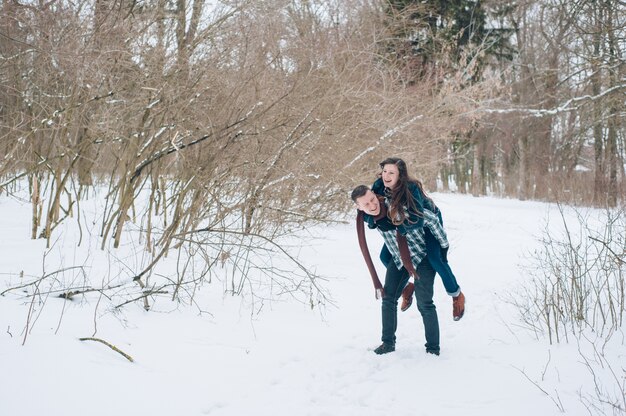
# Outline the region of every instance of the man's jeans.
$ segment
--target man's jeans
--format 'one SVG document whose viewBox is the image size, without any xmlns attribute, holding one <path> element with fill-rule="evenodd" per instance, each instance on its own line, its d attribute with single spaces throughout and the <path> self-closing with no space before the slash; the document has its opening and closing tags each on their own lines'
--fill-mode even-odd
<svg viewBox="0 0 626 416">
<path fill-rule="evenodd" d="M 416 271 L 420 277 L 415 283 L 415 294 L 417 306 L 423 320 L 426 342 L 425 347 L 428 352 L 439 353 L 439 328 L 437 312 L 433 300 L 433 290 L 435 271 L 426 257 L 419 265 Z M 403 268 L 398 270 L 393 261 L 388 264 L 385 280 L 384 289 L 385 295 L 382 301 L 382 341 L 387 344 L 395 345 L 396 339 L 395 333 L 397 328 L 397 305 L 403 289 L 408 280 L 408 272 Z"/>
</svg>

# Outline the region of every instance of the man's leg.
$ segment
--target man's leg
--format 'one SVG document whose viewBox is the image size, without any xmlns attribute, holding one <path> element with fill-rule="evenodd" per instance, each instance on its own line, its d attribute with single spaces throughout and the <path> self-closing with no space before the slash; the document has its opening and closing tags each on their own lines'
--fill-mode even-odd
<svg viewBox="0 0 626 416">
<path fill-rule="evenodd" d="M 439 328 L 437 312 L 433 299 L 433 291 L 435 272 L 427 257 L 419 265 L 416 271 L 420 277 L 415 283 L 415 293 L 418 309 L 422 317 L 424 326 L 426 342 L 425 346 L 427 352 L 438 355 L 440 350 L 439 339 Z"/>
<path fill-rule="evenodd" d="M 398 300 L 408 279 L 408 273 L 403 267 L 400 271 L 396 268 L 395 264 L 392 260 L 388 265 L 385 279 L 384 290 L 385 294 L 382 300 L 382 342 L 395 347 L 396 338 L 395 334 L 397 327 L 397 308 Z"/>
</svg>

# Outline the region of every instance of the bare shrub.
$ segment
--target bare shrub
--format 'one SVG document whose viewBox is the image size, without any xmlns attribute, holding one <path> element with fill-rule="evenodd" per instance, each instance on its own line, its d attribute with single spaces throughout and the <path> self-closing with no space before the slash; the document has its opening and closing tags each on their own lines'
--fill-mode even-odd
<svg viewBox="0 0 626 416">
<path fill-rule="evenodd" d="M 619 416 L 626 415 L 626 367 L 613 359 L 614 355 L 607 346 L 608 340 L 596 335 L 582 336 L 578 341 L 579 355 L 592 381 L 592 388 L 588 388 L 579 392 L 581 401 L 591 416 L 604 416 L 608 415 Z"/>
<path fill-rule="evenodd" d="M 567 209 L 559 204 L 560 227 L 563 231 L 558 233 L 554 231 L 556 224 L 547 224 L 539 247 L 529 258 L 529 264 L 525 268 L 529 277 L 509 300 L 518 308 L 520 324 L 530 330 L 538 337 L 547 336 L 550 344 L 565 342 L 576 343 L 581 363 L 585 366 L 592 383 L 586 383 L 579 392 L 580 400 L 591 415 L 626 415 L 626 370 L 622 364 L 624 318 L 626 309 L 625 300 L 626 252 L 626 211 L 608 208 L 603 211 L 591 210 L 584 213 L 579 209 Z"/>
<path fill-rule="evenodd" d="M 599 220 L 578 210 L 574 221 L 567 218 L 564 207 L 559 204 L 559 210 L 563 231 L 561 235 L 555 235 L 547 226 L 541 241 L 541 248 L 533 253 L 527 268 L 530 278 L 526 281 L 522 290 L 525 295 L 516 297 L 516 302 L 521 312 L 520 316 L 524 323 L 538 333 L 546 333 L 551 343 L 566 340 L 588 328 L 601 335 L 608 335 L 622 327 L 626 308 L 625 299 L 626 254 L 624 250 L 626 243 L 626 216 L 623 210 L 606 209 Z"/>
<path fill-rule="evenodd" d="M 205 1 L 159 2 L 56 2 L 45 4 L 2 3 L 1 29 L 13 37 L 1 37 L 0 88 L 0 147 L 7 155 L 0 163 L 0 190 L 17 194 L 27 178 L 32 211 L 31 237 L 46 239 L 49 248 L 68 219 L 75 219 L 81 234 L 93 233 L 86 221 L 97 221 L 100 250 L 107 252 L 135 243 L 143 245 L 120 278 L 65 291 L 68 297 L 92 290 L 110 297 L 116 307 L 137 300 L 146 309 L 159 294 L 186 302 L 203 281 L 210 280 L 217 266 L 233 267 L 227 293 L 240 293 L 255 288 L 271 288 L 314 304 L 326 297 L 315 276 L 290 252 L 292 231 L 333 221 L 351 205 L 346 192 L 358 182 L 372 180 L 378 161 L 392 153 L 422 166 L 420 177 L 434 176 L 439 162 L 446 157 L 445 141 L 475 117 L 472 112 L 489 93 L 489 87 L 459 88 L 462 79 L 456 76 L 438 80 L 437 89 L 428 81 L 403 84 L 401 70 L 380 51 L 392 35 L 380 4 L 358 0 L 342 2 L 277 0 L 262 2 L 223 2 L 211 8 Z M 86 197 L 99 198 L 102 207 L 95 219 L 82 210 Z M 167 257 L 179 258 L 176 273 L 156 272 Z M 267 256 L 290 263 L 266 263 Z M 257 299 L 269 296 L 259 289 Z"/>
</svg>

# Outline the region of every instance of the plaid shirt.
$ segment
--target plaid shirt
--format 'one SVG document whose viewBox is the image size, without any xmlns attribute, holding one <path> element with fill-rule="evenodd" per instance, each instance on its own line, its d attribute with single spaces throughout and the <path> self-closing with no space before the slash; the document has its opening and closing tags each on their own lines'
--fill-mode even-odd
<svg viewBox="0 0 626 416">
<path fill-rule="evenodd" d="M 426 256 L 426 249 L 425 245 L 424 232 L 422 228 L 417 228 L 407 232 L 406 237 L 414 269 L 417 270 L 418 266 Z M 379 228 L 378 230 L 382 236 L 396 266 L 399 270 L 403 267 L 396 236 L 397 231 L 396 229 L 384 231 Z"/>
<path fill-rule="evenodd" d="M 446 233 L 439 217 L 436 212 L 428 208 L 423 208 L 423 217 L 418 217 L 418 219 L 423 219 L 423 221 L 419 221 L 415 224 L 407 225 L 407 220 L 401 225 L 397 227 L 403 235 L 408 233 L 411 229 L 418 228 L 427 227 L 433 235 L 439 242 L 440 246 L 443 248 L 448 248 L 449 244 Z M 385 192 L 385 203 L 388 209 L 390 205 L 390 196 L 388 192 Z M 404 210 L 405 218 L 412 218 L 408 209 L 405 205 Z M 439 212 L 438 208 L 432 206 Z"/>
<path fill-rule="evenodd" d="M 424 227 L 409 227 L 404 229 L 412 261 L 415 270 L 417 270 L 418 266 L 427 255 L 426 250 Z M 448 248 L 449 244 L 446 233 L 436 214 L 426 208 L 423 213 L 423 226 L 428 228 L 431 233 L 438 241 L 442 248 Z M 381 234 L 397 268 L 401 269 L 403 265 L 400 254 L 396 237 L 397 228 L 385 230 L 376 227 Z M 373 220 L 369 223 L 371 229 L 374 224 Z"/>
<path fill-rule="evenodd" d="M 441 248 L 449 248 L 449 243 L 447 239 L 447 235 L 437 215 L 431 211 L 425 208 L 424 213 L 424 227 L 427 227 L 440 244 Z"/>
</svg>

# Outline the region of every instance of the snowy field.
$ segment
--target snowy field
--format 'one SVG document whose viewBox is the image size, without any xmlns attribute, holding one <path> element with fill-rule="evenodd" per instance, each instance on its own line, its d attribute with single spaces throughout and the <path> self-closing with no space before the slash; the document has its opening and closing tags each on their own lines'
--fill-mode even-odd
<svg viewBox="0 0 626 416">
<path fill-rule="evenodd" d="M 299 253 L 300 259 L 329 280 L 326 284 L 334 304 L 312 310 L 308 305 L 286 300 L 267 301 L 259 314 L 252 313 L 249 302 L 223 293 L 219 280 L 203 287 L 194 306 L 179 305 L 164 297 L 147 313 L 138 301 L 115 312 L 101 306 L 102 299 L 93 293 L 70 302 L 49 296 L 43 305 L 32 305 L 23 291 L 11 291 L 0 297 L 0 416 L 73 416 L 122 415 L 179 416 L 207 415 L 222 416 L 359 416 L 392 415 L 472 416 L 585 415 L 596 385 L 611 386 L 612 376 L 600 371 L 596 383 L 580 354 L 588 347 L 575 341 L 553 345 L 527 331 L 517 318 L 518 311 L 506 301 L 529 276 L 523 267 L 547 224 L 559 226 L 558 212 L 554 205 L 437 193 L 433 196 L 442 210 L 451 246 L 448 258 L 467 299 L 466 316 L 459 322 L 452 321 L 452 304 L 438 277 L 435 285 L 441 332 L 441 356 L 425 355 L 422 323 L 415 306 L 399 316 L 397 352 L 377 357 L 371 350 L 380 344 L 380 308 L 351 223 L 314 228 Z M 4 196 L 0 198 L 0 292 L 42 275 L 45 264 L 57 264 L 67 268 L 77 265 L 90 269 L 108 267 L 115 274 L 115 257 L 109 265 L 85 264 L 90 257 L 75 248 L 76 235 L 72 235 L 69 228 L 58 230 L 56 244 L 44 260 L 45 241 L 29 239 L 31 205 Z M 614 335 L 605 351 L 619 380 L 626 366 L 626 350 L 622 333 Z M 376 232 L 367 230 L 368 241 L 381 277 L 385 274 L 376 257 L 382 241 Z M 103 339 L 133 357 L 133 363 L 101 343 L 78 339 L 93 336 Z M 122 250 L 113 253 L 128 266 L 133 262 Z M 24 332 L 30 307 L 34 306 L 28 333 Z"/>
</svg>

